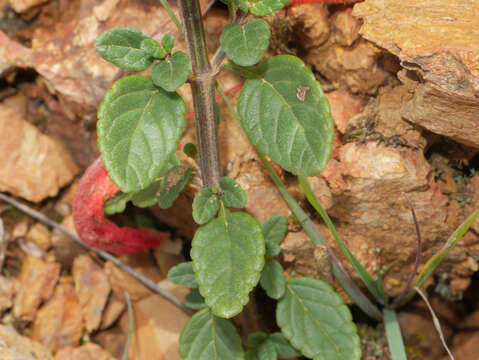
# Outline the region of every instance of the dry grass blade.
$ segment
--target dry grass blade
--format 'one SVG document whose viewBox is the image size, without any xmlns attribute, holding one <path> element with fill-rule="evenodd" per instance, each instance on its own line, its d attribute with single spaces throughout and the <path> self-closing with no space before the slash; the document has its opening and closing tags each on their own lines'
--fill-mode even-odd
<svg viewBox="0 0 479 360">
<path fill-rule="evenodd" d="M 426 304 L 432 316 L 434 325 L 440 337 L 440 339 L 449 356 L 451 360 L 455 360 L 454 356 L 453 355 L 447 345 L 445 341 L 444 337 L 439 320 L 436 315 L 429 302 L 426 296 L 419 287 L 414 287 L 415 291 L 419 294 Z"/>
</svg>

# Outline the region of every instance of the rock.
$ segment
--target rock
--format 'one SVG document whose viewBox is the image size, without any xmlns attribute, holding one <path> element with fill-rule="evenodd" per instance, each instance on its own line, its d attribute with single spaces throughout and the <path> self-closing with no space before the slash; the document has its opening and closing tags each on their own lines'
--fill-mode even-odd
<svg viewBox="0 0 479 360">
<path fill-rule="evenodd" d="M 19 279 L 20 283 L 18 293 L 15 298 L 13 311 L 16 317 L 23 320 L 30 321 L 34 319 L 38 308 L 42 302 L 48 300 L 51 296 L 59 278 L 60 266 L 58 263 L 46 262 L 31 256 L 27 256 L 23 263 Z"/>
<path fill-rule="evenodd" d="M 99 344 L 100 346 L 111 354 L 117 359 L 121 359 L 124 352 L 125 347 L 127 338 L 118 326 L 114 326 L 116 327 L 109 329 L 106 331 L 101 331 L 95 335 L 94 334 L 93 341 Z"/>
<path fill-rule="evenodd" d="M 94 263 L 90 256 L 85 254 L 76 257 L 73 263 L 72 272 L 76 291 L 87 331 L 90 333 L 99 328 L 103 311 L 106 305 L 111 288 L 103 268 Z"/>
<path fill-rule="evenodd" d="M 153 293 L 138 281 L 118 268 L 108 261 L 105 265 L 105 271 L 107 275 L 113 291 L 119 299 L 125 299 L 125 291 L 128 291 L 132 301 L 137 301 Z M 145 252 L 135 254 L 120 256 L 119 258 L 124 264 L 128 265 L 154 282 L 158 282 L 164 279 L 160 274 L 150 253 Z"/>
<path fill-rule="evenodd" d="M 470 331 L 465 333 L 460 334 L 458 335 L 462 335 L 463 341 L 457 344 L 454 344 L 454 348 L 452 350 L 453 355 L 455 359 L 462 360 L 476 360 L 479 352 L 479 331 Z M 443 360 L 449 360 L 450 358 L 449 356 L 445 356 L 440 359 Z"/>
<path fill-rule="evenodd" d="M 380 269 L 387 270 L 386 280 L 390 277 L 391 293 L 399 291 L 413 264 L 416 252 L 416 236 L 409 207 L 401 192 L 407 193 L 415 209 L 421 231 L 424 252 L 423 259 L 427 259 L 442 245 L 452 231 L 445 223 L 447 215 L 447 198 L 440 193 L 439 189 L 430 178 L 431 167 L 420 151 L 407 148 L 394 149 L 371 141 L 365 144 L 349 143 L 339 149 L 339 161 L 332 159 L 322 174 L 330 186 L 334 204 L 328 211 L 344 241 L 349 245 L 351 250 L 373 274 Z"/>
<path fill-rule="evenodd" d="M 362 113 L 349 121 L 343 138 L 343 142 L 348 142 L 355 141 L 364 142 L 373 140 L 379 143 L 383 143 L 391 147 L 396 148 L 401 146 L 417 149 L 426 149 L 426 140 L 422 135 L 421 129 L 409 122 L 405 121 L 401 114 L 401 105 L 404 99 L 406 99 L 410 96 L 409 89 L 405 86 L 388 86 L 380 88 L 378 96 L 370 101 Z"/>
<path fill-rule="evenodd" d="M 0 326 L 0 358 L 6 360 L 53 360 L 50 351 L 40 344 L 24 336 L 22 336 L 17 333 L 11 328 L 1 325 Z"/>
<path fill-rule="evenodd" d="M 35 70 L 48 81 L 57 94 L 65 111 L 70 114 L 70 118 L 80 117 L 87 127 L 95 124 L 97 107 L 102 100 L 105 92 L 124 71 L 102 59 L 95 51 L 93 45 L 95 39 L 104 31 L 114 26 L 130 26 L 138 28 L 145 33 L 159 39 L 166 33 L 171 33 L 176 37 L 175 48 L 185 43 L 179 38 L 177 29 L 162 6 L 145 1 L 137 2 L 118 3 L 114 1 L 86 0 L 67 6 L 56 23 L 54 28 L 37 28 L 33 34 L 32 45 Z M 81 52 L 81 59 L 77 56 Z M 81 136 L 86 136 L 85 131 Z"/>
<path fill-rule="evenodd" d="M 360 113 L 362 109 L 361 103 L 359 98 L 355 96 L 348 93 L 347 91 L 340 89 L 325 94 L 330 104 L 331 114 L 334 120 L 334 124 L 340 133 L 344 134 L 347 128 L 349 120 Z"/>
<path fill-rule="evenodd" d="M 13 298 L 16 291 L 16 287 L 19 285 L 17 280 L 13 278 L 8 278 L 0 275 L 0 314 L 7 310 L 13 306 Z"/>
<path fill-rule="evenodd" d="M 398 315 L 399 324 L 401 328 L 404 341 L 406 346 L 416 353 L 422 354 L 421 359 L 428 360 L 433 360 L 440 359 L 444 353 L 444 349 L 441 342 L 439 335 L 434 325 L 431 314 L 425 304 L 419 302 L 409 305 L 404 311 L 400 311 Z M 439 321 L 447 344 L 451 344 L 453 329 L 439 316 Z M 461 356 L 456 359 L 463 359 Z"/>
<path fill-rule="evenodd" d="M 10 5 L 14 10 L 15 12 L 20 13 L 26 12 L 28 10 L 32 8 L 41 4 L 43 4 L 49 1 L 50 0 L 8 0 L 10 4 Z"/>
<path fill-rule="evenodd" d="M 35 223 L 29 230 L 26 236 L 26 239 L 34 244 L 44 251 L 49 249 L 51 246 L 51 235 L 49 229 L 44 225 L 40 223 Z"/>
<path fill-rule="evenodd" d="M 70 182 L 80 170 L 62 146 L 47 136 L 42 134 L 33 126 L 28 123 L 14 111 L 7 106 L 0 104 L 0 152 L 6 154 L 0 161 L 0 191 L 6 191 L 34 202 L 38 202 L 50 196 L 55 196 L 60 188 Z"/>
<path fill-rule="evenodd" d="M 399 57 L 402 66 L 414 74 L 416 85 L 412 98 L 403 104 L 402 115 L 407 119 L 434 132 L 470 146 L 479 147 L 479 131 L 477 125 L 477 119 L 479 115 L 479 105 L 477 101 L 479 94 L 479 41 L 476 33 L 471 30 L 471 24 L 476 24 L 479 20 L 479 4 L 471 1 L 451 0 L 424 0 L 419 3 L 414 0 L 408 0 L 384 6 L 384 0 L 368 0 L 355 5 L 353 15 L 361 18 L 365 22 L 360 31 L 362 36 Z"/>
<path fill-rule="evenodd" d="M 71 268 L 74 259 L 81 254 L 85 253 L 85 249 L 72 240 L 72 239 L 62 232 L 54 228 L 51 240 L 52 240 L 53 254 L 54 252 L 56 261 L 62 264 L 62 268 L 67 269 Z M 69 214 L 60 224 L 72 233 L 76 235 L 76 231 L 74 226 L 73 217 Z"/>
<path fill-rule="evenodd" d="M 87 343 L 80 347 L 74 348 L 70 347 L 60 350 L 55 356 L 55 360 L 115 360 L 115 358 L 108 352 L 103 349 L 98 345 L 93 343 Z"/>
<path fill-rule="evenodd" d="M 152 295 L 141 300 L 133 305 L 135 322 L 135 326 L 132 337 L 132 341 L 129 353 L 129 360 L 181 360 L 178 352 L 179 346 L 179 336 L 189 317 L 175 306 L 158 295 Z M 180 299 L 184 299 L 188 290 L 183 287 L 177 286 L 168 282 L 168 290 Z M 124 334 L 128 333 L 128 326 L 129 320 L 127 312 L 122 317 L 121 324 Z"/>
<path fill-rule="evenodd" d="M 25 68 L 32 67 L 33 63 L 33 55 L 30 49 L 12 40 L 2 31 L 0 31 L 0 76 L 5 76 L 7 73 L 15 68 Z"/>
<path fill-rule="evenodd" d="M 21 219 L 20 221 L 16 222 L 12 231 L 11 235 L 13 240 L 26 236 L 27 232 L 28 232 L 29 220 L 29 219 L 24 218 L 26 219 Z"/>
<path fill-rule="evenodd" d="M 77 345 L 83 333 L 83 322 L 80 305 L 74 288 L 70 283 L 66 282 L 58 285 L 53 296 L 39 311 L 33 325 L 32 339 L 41 343 L 53 352 L 55 352 L 64 347 Z"/>
<path fill-rule="evenodd" d="M 125 302 L 119 299 L 116 295 L 112 294 L 109 299 L 103 312 L 100 329 L 104 330 L 108 328 L 113 325 L 123 312 L 125 310 L 126 306 Z"/>
<path fill-rule="evenodd" d="M 332 32 L 333 34 L 335 43 L 336 43 L 342 46 L 351 46 L 359 37 L 359 32 L 361 25 L 361 21 L 353 16 L 352 15 L 352 8 L 347 8 L 342 11 L 338 11 L 334 13 L 331 17 Z"/>
<path fill-rule="evenodd" d="M 329 37 L 330 33 L 330 26 L 328 16 L 328 10 L 326 4 L 318 3 L 298 3 L 290 6 L 287 10 L 287 16 L 293 24 L 292 26 L 295 33 L 301 41 L 305 49 L 309 49 L 318 47 L 324 43 Z"/>
</svg>

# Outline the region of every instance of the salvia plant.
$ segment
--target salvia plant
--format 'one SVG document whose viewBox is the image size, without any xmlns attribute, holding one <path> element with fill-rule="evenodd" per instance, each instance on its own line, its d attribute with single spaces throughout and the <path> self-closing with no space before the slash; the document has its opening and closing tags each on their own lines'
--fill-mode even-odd
<svg viewBox="0 0 479 360">
<path fill-rule="evenodd" d="M 98 142 L 102 161 L 111 179 L 122 192 L 106 203 L 105 213 L 121 212 L 129 200 L 138 206 L 170 207 L 192 176 L 192 169 L 173 177 L 178 180 L 172 184 L 170 177 L 178 170 L 177 148 L 186 122 L 186 105 L 176 90 L 186 82 L 190 83 L 194 104 L 198 150 L 191 143 L 183 150 L 198 161 L 203 186 L 193 200 L 192 214 L 199 227 L 192 240 L 191 261 L 174 266 L 169 273 L 169 280 L 192 289 L 186 298 L 186 306 L 198 310 L 191 318 L 180 336 L 180 356 L 186 360 L 235 359 L 272 359 L 302 356 L 317 360 L 355 360 L 361 357 L 359 336 L 349 309 L 329 284 L 321 280 L 303 277 L 285 278 L 281 264 L 275 258 L 280 252 L 279 245 L 288 229 L 285 215 L 274 214 L 262 224 L 245 211 L 246 193 L 234 179 L 220 176 L 217 127 L 219 117 L 215 94 L 216 88 L 236 118 L 295 216 L 314 244 L 325 246 L 331 259 L 335 277 L 358 306 L 373 319 L 384 322 L 393 359 L 406 359 L 395 310 L 414 295 L 413 286 L 421 286 L 450 249 L 467 230 L 479 214 L 475 212 L 451 237 L 442 250 L 426 263 L 414 283 L 410 282 L 399 298 L 389 299 L 383 288 L 381 277 L 375 278 L 361 265 L 340 238 L 327 214 L 312 192 L 307 177 L 318 175 L 327 163 L 332 149 L 333 123 L 328 102 L 318 81 L 301 59 L 286 54 L 263 59 L 269 46 L 270 30 L 267 21 L 257 18 L 245 22 L 246 15 L 264 16 L 281 9 L 289 0 L 223 0 L 229 8 L 231 23 L 222 29 L 219 48 L 211 60 L 207 53 L 201 14 L 198 0 L 178 0 L 181 22 L 163 0 L 164 5 L 186 42 L 187 53 L 175 49 L 173 35 L 165 34 L 160 42 L 131 27 L 114 27 L 99 36 L 94 48 L 106 60 L 126 70 L 141 71 L 151 67 L 151 76 L 130 75 L 119 79 L 106 94 L 98 112 Z M 281 331 L 269 334 L 258 332 L 249 334 L 246 351 L 234 325 L 229 319 L 241 313 L 249 299 L 249 294 L 258 284 L 277 302 L 276 319 Z M 297 177 L 307 198 L 328 226 L 338 246 L 374 300 L 367 297 L 352 279 L 313 223 L 284 186 L 266 157 Z M 235 109 L 215 80 L 220 71 L 233 71 L 246 79 Z"/>
</svg>

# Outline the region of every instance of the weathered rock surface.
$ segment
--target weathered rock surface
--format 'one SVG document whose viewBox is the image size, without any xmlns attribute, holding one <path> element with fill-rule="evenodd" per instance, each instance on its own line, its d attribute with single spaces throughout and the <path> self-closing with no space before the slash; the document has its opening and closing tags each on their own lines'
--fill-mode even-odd
<svg viewBox="0 0 479 360">
<path fill-rule="evenodd" d="M 42 250 L 48 250 L 51 245 L 51 236 L 50 232 L 46 226 L 40 223 L 36 223 L 31 227 L 26 235 L 27 240 L 32 242 Z"/>
<path fill-rule="evenodd" d="M 50 196 L 55 196 L 60 188 L 70 182 L 77 173 L 79 169 L 70 156 L 60 144 L 47 136 L 40 133 L 38 129 L 28 123 L 11 108 L 0 104 L 0 153 L 4 154 L 0 160 L 0 191 L 6 191 L 34 202 L 38 202 Z"/>
<path fill-rule="evenodd" d="M 18 13 L 22 13 L 34 7 L 47 2 L 51 0 L 9 0 L 10 6 Z"/>
<path fill-rule="evenodd" d="M 115 358 L 108 352 L 103 349 L 98 345 L 93 343 L 88 343 L 77 348 L 73 348 L 69 347 L 61 350 L 55 355 L 55 360 L 114 360 Z"/>
<path fill-rule="evenodd" d="M 456 141 L 478 148 L 479 144 L 479 65 L 479 31 L 476 25 L 479 21 L 479 5 L 476 1 L 448 0 L 439 1 L 433 0 L 410 0 L 386 3 L 381 0 L 367 0 L 354 6 L 353 15 L 365 21 L 360 31 L 362 36 L 399 57 L 403 67 L 417 74 L 417 86 L 411 99 L 403 103 L 402 114 L 406 119 L 422 126 L 433 132 L 449 137 Z"/>
<path fill-rule="evenodd" d="M 76 243 L 70 238 L 65 234 L 54 228 L 51 240 L 52 242 L 53 252 L 55 256 L 56 261 L 60 263 L 64 269 L 70 269 L 74 259 L 79 255 L 85 253 L 85 249 Z M 74 226 L 73 217 L 69 214 L 60 224 L 72 233 L 76 235 L 76 231 Z"/>
<path fill-rule="evenodd" d="M 129 360 L 181 360 L 178 352 L 179 344 L 179 336 L 189 317 L 175 306 L 169 302 L 157 295 L 153 295 L 145 298 L 133 305 L 135 324 L 129 356 Z M 167 286 L 168 291 L 183 300 L 189 290 L 172 284 L 168 282 L 163 282 L 162 286 Z M 127 333 L 129 320 L 126 312 L 122 319 L 121 324 L 124 333 Z"/>
<path fill-rule="evenodd" d="M 0 358 L 6 360 L 53 360 L 50 351 L 40 344 L 24 336 L 20 335 L 10 328 L 2 325 L 0 325 Z"/>
<path fill-rule="evenodd" d="M 32 49 L 34 56 L 34 67 L 48 82 L 57 93 L 65 110 L 70 113 L 72 118 L 76 116 L 82 117 L 86 125 L 96 123 L 96 110 L 104 95 L 105 91 L 109 89 L 114 80 L 126 72 L 102 59 L 94 50 L 93 43 L 100 33 L 114 26 L 132 26 L 138 28 L 147 34 L 159 39 L 166 33 L 177 34 L 177 30 L 173 22 L 169 18 L 164 8 L 159 4 L 144 1 L 123 3 L 120 7 L 118 2 L 113 1 L 105 2 L 101 0 L 76 1 L 66 8 L 54 29 L 40 28 L 33 34 Z M 181 44 L 179 37 L 174 45 Z"/>
<path fill-rule="evenodd" d="M 2 31 L 0 31 L 0 76 L 4 76 L 6 74 L 11 70 L 15 68 L 25 68 L 33 66 L 33 55 L 30 49 L 12 40 Z"/>
<path fill-rule="evenodd" d="M 91 257 L 85 254 L 77 257 L 73 262 L 72 273 L 76 291 L 87 331 L 91 332 L 99 328 L 102 318 L 102 314 L 107 302 L 111 288 L 106 274 L 103 268 L 94 263 Z"/>
<path fill-rule="evenodd" d="M 111 287 L 118 299 L 125 299 L 125 291 L 128 291 L 132 301 L 137 301 L 153 293 L 138 281 L 108 261 L 105 265 L 105 271 L 108 277 Z M 150 253 L 146 252 L 121 256 L 120 260 L 151 280 L 155 282 L 158 282 L 164 279 L 159 272 L 153 259 Z"/>
<path fill-rule="evenodd" d="M 16 286 L 18 286 L 18 281 L 14 278 L 8 278 L 0 275 L 0 315 L 6 310 L 13 306 L 13 298 L 16 290 Z"/>
<path fill-rule="evenodd" d="M 69 282 L 65 281 L 56 288 L 54 295 L 39 311 L 33 325 L 32 339 L 41 343 L 53 352 L 55 352 L 64 347 L 77 345 L 82 335 L 83 329 L 83 322 L 80 305 L 74 288 Z"/>
<path fill-rule="evenodd" d="M 38 308 L 42 302 L 48 300 L 52 294 L 59 277 L 60 267 L 59 263 L 47 262 L 31 256 L 27 256 L 23 263 L 19 280 L 20 286 L 18 293 L 15 298 L 13 311 L 16 317 L 20 319 L 30 321 L 34 319 Z"/>
</svg>

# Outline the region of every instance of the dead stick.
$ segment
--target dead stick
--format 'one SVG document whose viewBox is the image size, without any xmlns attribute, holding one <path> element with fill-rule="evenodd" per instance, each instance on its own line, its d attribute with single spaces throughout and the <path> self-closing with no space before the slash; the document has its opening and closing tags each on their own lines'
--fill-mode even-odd
<svg viewBox="0 0 479 360">
<path fill-rule="evenodd" d="M 39 221 L 49 226 L 57 229 L 65 234 L 75 242 L 87 250 L 96 254 L 105 260 L 109 261 L 125 272 L 129 274 L 148 288 L 176 306 L 188 315 L 192 315 L 193 311 L 185 306 L 180 300 L 173 295 L 156 284 L 156 283 L 139 273 L 129 266 L 123 263 L 108 252 L 93 248 L 87 245 L 76 235 L 72 233 L 64 227 L 37 211 L 19 202 L 13 198 L 2 193 L 0 193 L 0 199 Z"/>
</svg>

